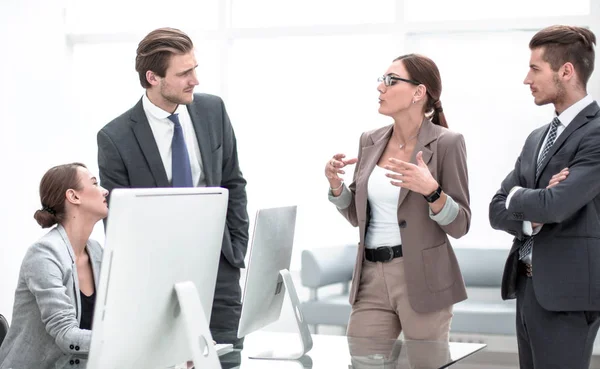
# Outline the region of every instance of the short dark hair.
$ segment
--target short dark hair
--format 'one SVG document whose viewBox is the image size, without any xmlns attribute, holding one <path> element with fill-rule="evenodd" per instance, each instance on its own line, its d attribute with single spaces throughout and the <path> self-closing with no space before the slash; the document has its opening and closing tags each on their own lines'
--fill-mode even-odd
<svg viewBox="0 0 600 369">
<path fill-rule="evenodd" d="M 431 114 L 431 119 L 434 124 L 449 128 L 441 104 L 440 98 L 442 90 L 442 85 L 440 73 L 436 64 L 429 58 L 423 55 L 417 54 L 407 54 L 394 59 L 394 61 L 401 61 L 409 74 L 409 78 L 419 82 L 425 86 L 427 90 L 427 101 L 425 105 L 425 114 Z"/>
<path fill-rule="evenodd" d="M 172 28 L 159 28 L 149 33 L 138 45 L 137 51 L 135 68 L 139 75 L 140 82 L 143 88 L 148 88 L 152 85 L 146 80 L 146 72 L 150 70 L 160 77 L 165 76 L 169 61 L 172 55 L 177 54 L 184 54 L 193 50 L 194 46 L 189 36 L 180 30 Z"/>
<path fill-rule="evenodd" d="M 529 44 L 531 50 L 539 48 L 543 48 L 543 60 L 550 64 L 552 70 L 557 71 L 563 65 L 568 62 L 572 63 L 580 81 L 584 89 L 594 69 L 595 55 L 594 46 L 596 43 L 596 38 L 593 32 L 588 29 L 574 26 L 559 25 L 555 25 L 543 29 L 534 35 Z"/>
<path fill-rule="evenodd" d="M 86 168 L 85 164 L 77 163 L 71 163 L 53 167 L 46 172 L 41 181 L 39 190 L 42 209 L 38 210 L 34 213 L 34 218 L 42 228 L 48 228 L 58 223 L 62 223 L 65 219 L 66 212 L 65 209 L 65 195 L 68 189 L 81 189 L 81 185 L 78 173 L 78 167 Z"/>
</svg>

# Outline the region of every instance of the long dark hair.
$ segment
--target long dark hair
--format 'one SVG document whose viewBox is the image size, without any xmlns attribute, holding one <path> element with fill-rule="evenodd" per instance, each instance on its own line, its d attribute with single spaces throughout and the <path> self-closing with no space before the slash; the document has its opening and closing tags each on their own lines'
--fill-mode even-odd
<svg viewBox="0 0 600 369">
<path fill-rule="evenodd" d="M 427 101 L 425 105 L 424 113 L 430 116 L 433 123 L 448 128 L 448 126 L 440 99 L 442 88 L 442 84 L 439 70 L 436 64 L 429 58 L 425 56 L 417 54 L 407 54 L 394 59 L 394 61 L 401 61 L 409 74 L 409 78 L 417 81 L 425 86 L 427 90 Z"/>
</svg>

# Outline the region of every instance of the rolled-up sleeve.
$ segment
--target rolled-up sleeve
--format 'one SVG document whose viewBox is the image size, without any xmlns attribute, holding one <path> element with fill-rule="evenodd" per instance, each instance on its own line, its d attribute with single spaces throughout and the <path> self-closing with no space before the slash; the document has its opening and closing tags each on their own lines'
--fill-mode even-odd
<svg viewBox="0 0 600 369">
<path fill-rule="evenodd" d="M 345 209 L 349 207 L 352 201 L 352 193 L 344 183 L 342 186 L 342 191 L 339 196 L 333 196 L 331 189 L 328 192 L 328 197 L 330 202 L 334 204 L 337 208 L 341 210 Z"/>
<path fill-rule="evenodd" d="M 440 212 L 435 215 L 432 211 L 430 207 L 429 211 L 429 215 L 432 220 L 436 221 L 439 225 L 443 226 L 447 225 L 451 223 L 455 220 L 458 215 L 460 210 L 459 205 L 455 202 L 451 196 L 447 195 L 447 197 L 444 206 Z"/>
</svg>

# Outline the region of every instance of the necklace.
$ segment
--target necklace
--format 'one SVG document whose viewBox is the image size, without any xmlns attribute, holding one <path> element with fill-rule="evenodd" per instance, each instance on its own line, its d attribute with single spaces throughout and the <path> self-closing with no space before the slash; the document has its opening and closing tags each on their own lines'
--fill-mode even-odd
<svg viewBox="0 0 600 369">
<path fill-rule="evenodd" d="M 418 136 L 418 132 L 417 134 L 408 138 L 404 143 L 400 144 L 399 149 L 403 149 L 409 141 L 417 137 Z"/>
</svg>

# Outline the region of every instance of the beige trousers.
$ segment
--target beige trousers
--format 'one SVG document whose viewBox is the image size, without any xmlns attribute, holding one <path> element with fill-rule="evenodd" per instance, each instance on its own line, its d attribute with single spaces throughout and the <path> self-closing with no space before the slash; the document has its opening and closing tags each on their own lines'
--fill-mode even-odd
<svg viewBox="0 0 600 369">
<path fill-rule="evenodd" d="M 404 257 L 399 257 L 387 262 L 372 262 L 364 260 L 357 297 L 353 306 L 347 330 L 347 335 L 353 337 L 371 337 L 395 339 L 403 332 L 406 340 L 448 341 L 451 320 L 453 315 L 451 305 L 441 310 L 429 313 L 419 313 L 413 310 L 409 302 L 405 278 Z"/>
</svg>

